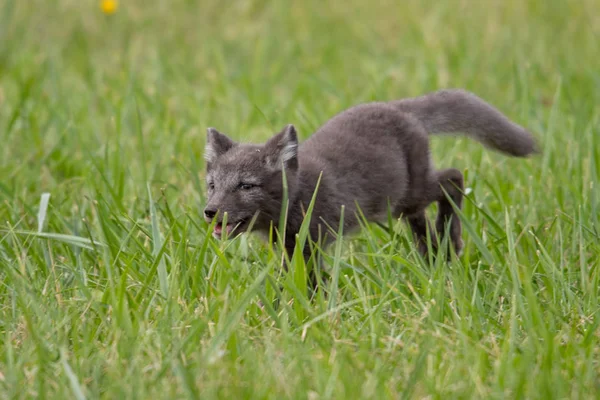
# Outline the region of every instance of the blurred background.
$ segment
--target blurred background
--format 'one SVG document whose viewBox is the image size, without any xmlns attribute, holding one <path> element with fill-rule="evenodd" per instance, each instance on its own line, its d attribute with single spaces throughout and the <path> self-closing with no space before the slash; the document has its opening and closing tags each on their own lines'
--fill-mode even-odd
<svg viewBox="0 0 600 400">
<path fill-rule="evenodd" d="M 478 94 L 539 134 L 548 134 L 550 108 L 578 116 L 571 135 L 559 136 L 557 144 L 581 131 L 599 103 L 599 51 L 600 15 L 597 1 L 526 0 L 482 1 L 451 0 L 435 2 L 411 1 L 277 1 L 114 1 L 40 0 L 23 1 L 3 0 L 0 7 L 0 139 L 4 144 L 0 150 L 2 184 L 22 193 L 78 184 L 104 170 L 107 181 L 116 191 L 145 190 L 145 180 L 187 186 L 177 176 L 177 162 L 187 169 L 194 168 L 190 159 L 201 158 L 206 126 L 215 126 L 240 140 L 262 140 L 284 123 L 295 122 L 303 139 L 335 113 L 355 103 L 412 96 L 445 87 L 463 87 Z M 480 148 L 465 142 L 459 150 Z"/>
</svg>

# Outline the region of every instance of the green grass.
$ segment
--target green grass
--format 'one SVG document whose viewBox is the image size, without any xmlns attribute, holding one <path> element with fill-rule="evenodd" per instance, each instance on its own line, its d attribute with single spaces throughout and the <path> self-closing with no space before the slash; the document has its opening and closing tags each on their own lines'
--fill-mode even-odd
<svg viewBox="0 0 600 400">
<path fill-rule="evenodd" d="M 116 15 L 104 16 L 95 1 L 2 1 L 0 8 L 0 398 L 336 398 L 592 398 L 600 395 L 600 138 L 600 23 L 595 0 L 417 1 L 262 2 L 122 1 Z M 475 92 L 536 133 L 544 152 L 529 160 L 509 159 L 462 138 L 434 138 L 431 149 L 437 166 L 461 168 L 471 191 L 463 209 L 465 253 L 449 265 L 428 265 L 420 260 L 402 223 L 385 229 L 372 224 L 326 251 L 337 290 L 308 299 L 303 264 L 297 260 L 287 276 L 278 269 L 279 253 L 253 236 L 244 235 L 230 242 L 213 241 L 200 213 L 204 203 L 203 152 L 205 128 L 212 125 L 239 140 L 262 141 L 286 123 L 294 122 L 302 139 L 339 110 L 361 102 L 412 96 L 445 87 L 461 87 Z"/>
</svg>

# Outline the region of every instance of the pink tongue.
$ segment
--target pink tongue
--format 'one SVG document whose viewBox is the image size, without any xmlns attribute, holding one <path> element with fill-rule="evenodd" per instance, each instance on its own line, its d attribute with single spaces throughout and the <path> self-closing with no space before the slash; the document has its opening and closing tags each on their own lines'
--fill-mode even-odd
<svg viewBox="0 0 600 400">
<path fill-rule="evenodd" d="M 222 224 L 216 224 L 214 228 L 214 233 L 218 234 L 216 235 L 221 235 L 222 233 Z M 233 225 L 228 223 L 226 226 L 227 232 L 227 234 L 230 234 L 232 230 L 233 226 L 231 226 Z"/>
</svg>

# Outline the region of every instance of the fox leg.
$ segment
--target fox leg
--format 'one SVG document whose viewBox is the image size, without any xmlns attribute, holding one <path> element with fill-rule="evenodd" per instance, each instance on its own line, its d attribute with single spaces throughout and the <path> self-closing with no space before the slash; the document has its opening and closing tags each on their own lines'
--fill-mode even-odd
<svg viewBox="0 0 600 400">
<path fill-rule="evenodd" d="M 449 197 L 459 209 L 462 207 L 463 189 L 463 177 L 461 171 L 451 168 L 438 171 L 435 193 L 435 199 L 438 203 L 438 214 L 436 220 L 436 230 L 441 237 L 445 234 L 447 225 L 450 224 L 449 231 L 450 240 L 456 254 L 460 254 L 463 246 L 463 242 L 461 238 L 461 222 L 452 205 L 448 198 Z"/>
<path fill-rule="evenodd" d="M 404 218 L 409 224 L 419 251 L 424 256 L 426 256 L 428 252 L 428 246 L 427 239 L 428 233 L 430 237 L 432 250 L 435 252 L 437 248 L 437 240 L 435 231 L 432 229 L 431 224 L 425 213 L 425 209 L 407 216 Z"/>
<path fill-rule="evenodd" d="M 318 274 L 321 278 L 321 282 L 326 283 L 326 278 L 322 276 L 323 268 L 323 263 L 319 256 L 318 258 L 317 251 L 313 252 L 308 242 L 307 242 L 303 250 L 303 257 L 307 268 L 310 268 L 308 272 L 307 283 L 309 290 L 314 293 L 317 289 L 319 281 Z M 285 246 L 285 250 L 290 261 L 291 262 L 295 247 L 295 239 L 292 239 L 290 244 Z M 282 259 L 282 267 L 287 273 L 289 270 L 288 265 L 284 257 Z"/>
</svg>

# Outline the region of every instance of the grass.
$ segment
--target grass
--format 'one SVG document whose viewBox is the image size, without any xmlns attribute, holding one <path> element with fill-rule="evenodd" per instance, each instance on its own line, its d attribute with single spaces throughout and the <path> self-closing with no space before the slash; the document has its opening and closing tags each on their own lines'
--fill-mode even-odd
<svg viewBox="0 0 600 400">
<path fill-rule="evenodd" d="M 0 398 L 486 398 L 594 398 L 600 394 L 599 304 L 600 284 L 600 133 L 599 27 L 595 1 L 529 0 L 494 2 L 447 1 L 428 4 L 419 1 L 263 2 L 122 1 L 115 15 L 104 16 L 95 2 L 5 0 L 0 6 L 0 264 Z M 368 226 L 329 249 L 327 256 L 337 290 L 308 299 L 303 264 L 297 261 L 288 275 L 278 269 L 279 253 L 252 235 L 216 243 L 201 216 L 204 194 L 202 151 L 206 126 L 214 126 L 239 140 L 262 141 L 285 124 L 293 121 L 303 139 L 334 113 L 357 103 L 417 95 L 444 87 L 463 87 L 478 94 L 536 133 L 544 151 L 529 160 L 509 159 L 462 138 L 434 138 L 431 149 L 437 166 L 461 168 L 471 191 L 463 209 L 465 253 L 449 265 L 428 265 L 419 259 L 403 225 Z"/>
</svg>

